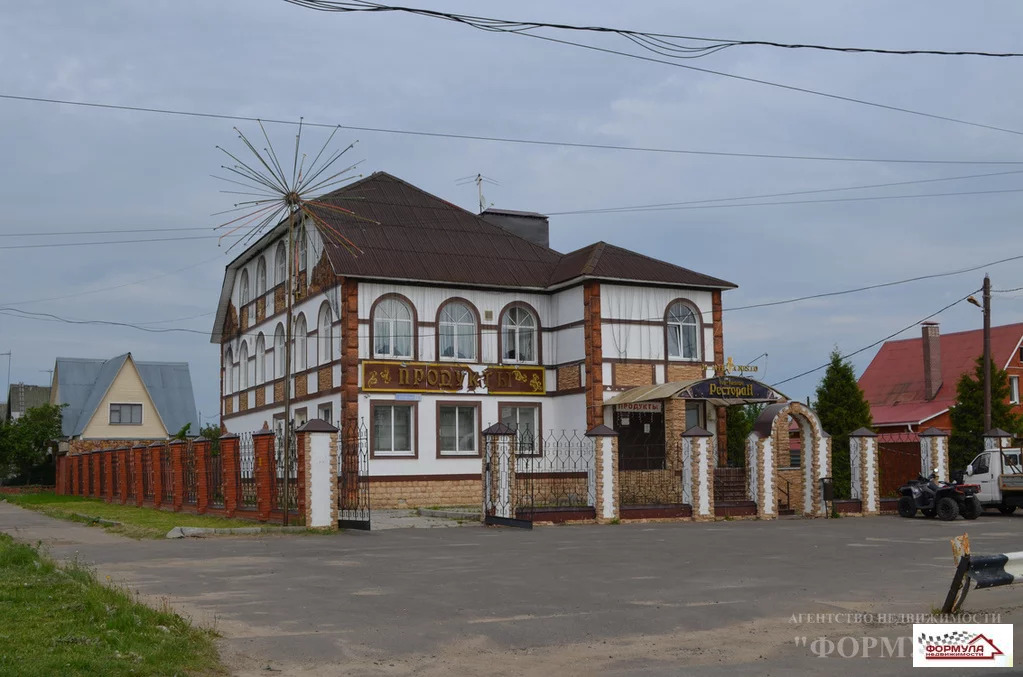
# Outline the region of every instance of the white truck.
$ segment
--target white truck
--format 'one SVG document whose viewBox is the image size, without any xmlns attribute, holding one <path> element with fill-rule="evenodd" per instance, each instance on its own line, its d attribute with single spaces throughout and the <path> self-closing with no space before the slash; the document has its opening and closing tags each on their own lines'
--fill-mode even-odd
<svg viewBox="0 0 1023 677">
<path fill-rule="evenodd" d="M 976 484 L 980 487 L 976 494 L 984 508 L 996 508 L 1004 514 L 1011 514 L 1019 507 L 1023 507 L 1023 468 L 1020 463 L 1023 452 L 1020 448 L 988 449 L 977 455 L 967 467 L 964 478 L 965 482 Z"/>
</svg>

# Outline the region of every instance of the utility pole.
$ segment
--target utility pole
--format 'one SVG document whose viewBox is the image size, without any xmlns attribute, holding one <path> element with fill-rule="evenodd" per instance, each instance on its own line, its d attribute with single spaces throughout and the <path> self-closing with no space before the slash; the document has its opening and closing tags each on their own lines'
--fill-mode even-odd
<svg viewBox="0 0 1023 677">
<path fill-rule="evenodd" d="M 983 323 L 984 377 L 984 433 L 992 429 L 992 420 L 991 357 L 991 289 L 989 276 L 985 275 L 983 286 Z"/>
<path fill-rule="evenodd" d="M 11 371 L 11 363 L 12 351 L 9 350 L 3 353 L 0 353 L 0 356 L 5 355 L 8 357 L 7 384 L 4 393 L 5 399 L 7 399 L 10 391 Z M 10 408 L 10 403 L 8 402 L 6 407 Z"/>
<path fill-rule="evenodd" d="M 284 437 L 282 507 L 284 527 L 289 525 L 289 483 L 291 448 L 291 431 L 292 427 L 291 414 L 292 341 L 293 303 L 295 291 L 294 279 L 297 275 L 297 266 L 294 261 L 295 255 L 294 229 L 295 211 L 298 207 L 297 196 L 290 192 L 285 199 L 289 207 L 287 249 L 287 271 L 288 285 L 286 297 L 285 373 L 284 380 Z"/>
</svg>

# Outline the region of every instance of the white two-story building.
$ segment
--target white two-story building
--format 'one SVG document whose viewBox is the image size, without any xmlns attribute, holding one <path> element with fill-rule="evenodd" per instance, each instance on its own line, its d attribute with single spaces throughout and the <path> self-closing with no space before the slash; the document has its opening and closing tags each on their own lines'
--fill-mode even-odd
<svg viewBox="0 0 1023 677">
<path fill-rule="evenodd" d="M 671 421 L 672 413 L 650 405 L 628 408 L 623 423 L 603 402 L 632 387 L 702 379 L 711 365 L 723 363 L 721 293 L 735 284 L 601 242 L 565 254 L 549 249 L 547 217 L 533 213 L 489 210 L 477 216 L 388 174 L 379 172 L 319 199 L 337 208 L 323 208 L 298 228 L 294 260 L 299 280 L 293 311 L 292 413 L 297 424 L 318 417 L 349 431 L 365 428 L 370 452 L 369 466 L 375 506 L 476 503 L 480 494 L 481 430 L 499 421 L 541 440 L 552 431 L 585 431 L 603 422 L 622 432 L 622 463 L 628 463 L 630 439 L 654 444 L 694 424 L 724 436 L 724 421 L 717 408 L 702 401 L 684 402 L 684 420 Z M 253 431 L 283 423 L 287 230 L 283 224 L 263 236 L 227 266 L 211 341 L 221 346 L 222 420 L 230 432 Z M 353 255 L 339 233 L 362 250 Z"/>
</svg>

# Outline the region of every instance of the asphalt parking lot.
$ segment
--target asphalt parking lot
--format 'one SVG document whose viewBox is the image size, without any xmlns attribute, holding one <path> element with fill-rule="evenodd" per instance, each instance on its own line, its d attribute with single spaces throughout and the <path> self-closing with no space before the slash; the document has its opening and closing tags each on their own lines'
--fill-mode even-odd
<svg viewBox="0 0 1023 677">
<path fill-rule="evenodd" d="M 912 669 L 910 658 L 818 658 L 795 637 L 909 636 L 910 626 L 885 623 L 849 624 L 852 614 L 927 614 L 943 600 L 953 571 L 949 538 L 968 531 L 975 552 L 1023 551 L 1023 517 L 990 514 L 972 523 L 891 517 L 598 526 L 540 527 L 531 531 L 469 527 L 456 529 L 394 529 L 381 532 L 145 541 L 121 540 L 97 529 L 62 523 L 0 503 L 0 528 L 26 539 L 44 540 L 55 557 L 79 557 L 104 574 L 152 599 L 160 599 L 223 634 L 222 652 L 236 674 L 264 674 L 277 669 L 288 675 L 613 674 L 624 675 L 905 674 Z M 1023 590 L 971 591 L 966 610 L 1001 614 L 1001 622 L 1023 622 Z M 846 619 L 835 623 L 806 623 L 799 615 L 824 613 Z"/>
</svg>

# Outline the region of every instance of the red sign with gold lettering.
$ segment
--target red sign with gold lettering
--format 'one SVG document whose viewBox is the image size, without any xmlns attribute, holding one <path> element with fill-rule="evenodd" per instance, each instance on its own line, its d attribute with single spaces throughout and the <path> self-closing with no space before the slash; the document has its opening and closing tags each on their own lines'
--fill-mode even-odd
<svg viewBox="0 0 1023 677">
<path fill-rule="evenodd" d="M 424 393 L 463 392 L 475 392 L 485 390 L 490 394 L 545 395 L 545 368 L 538 366 L 490 366 L 479 372 L 466 365 L 443 363 L 363 361 L 362 365 L 362 391 L 367 392 L 417 392 Z"/>
</svg>

